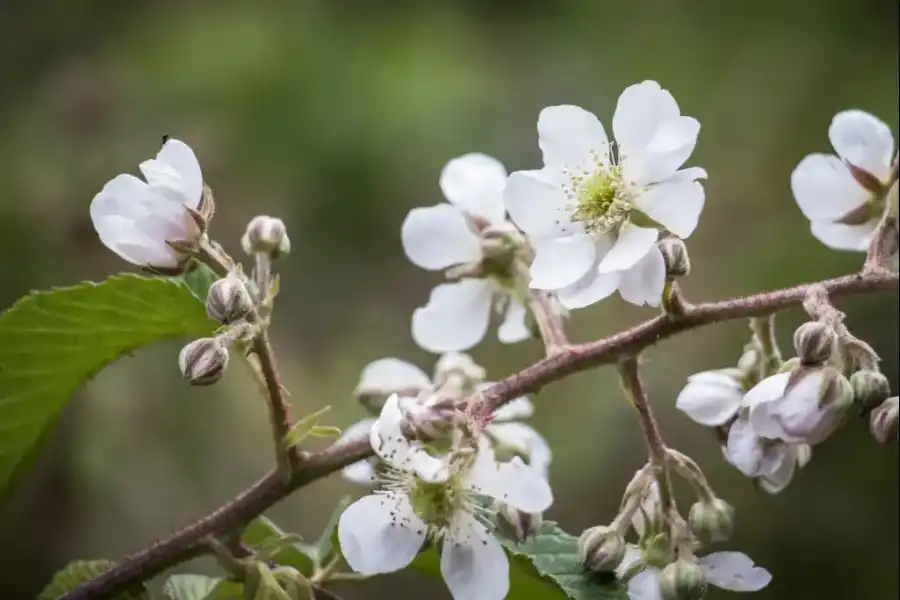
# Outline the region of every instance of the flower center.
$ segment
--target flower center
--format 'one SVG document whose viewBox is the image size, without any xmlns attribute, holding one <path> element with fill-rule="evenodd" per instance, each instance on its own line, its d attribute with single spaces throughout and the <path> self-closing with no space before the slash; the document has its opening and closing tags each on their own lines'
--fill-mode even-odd
<svg viewBox="0 0 900 600">
<path fill-rule="evenodd" d="M 424 522 L 437 527 L 448 527 L 453 514 L 460 506 L 462 497 L 460 488 L 457 484 L 456 477 L 452 477 L 445 483 L 429 483 L 416 479 L 409 491 L 409 497 L 413 510 Z"/>
<path fill-rule="evenodd" d="M 574 193 L 575 206 L 571 215 L 572 219 L 583 222 L 588 231 L 602 234 L 607 233 L 621 225 L 627 218 L 633 207 L 630 200 L 631 196 L 627 183 L 623 181 L 621 165 L 597 165 L 595 172 L 582 174 L 571 174 L 571 180 Z"/>
</svg>

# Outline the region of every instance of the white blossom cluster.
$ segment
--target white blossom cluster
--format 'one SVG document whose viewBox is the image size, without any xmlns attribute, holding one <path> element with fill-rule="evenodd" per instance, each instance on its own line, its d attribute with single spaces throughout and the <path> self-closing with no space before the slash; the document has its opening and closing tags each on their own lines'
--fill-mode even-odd
<svg viewBox="0 0 900 600">
<path fill-rule="evenodd" d="M 612 140 L 598 117 L 575 105 L 550 106 L 540 112 L 536 126 L 543 167 L 509 173 L 497 158 L 473 152 L 449 160 L 438 178 L 446 203 L 411 210 L 401 226 L 402 248 L 412 264 L 445 276 L 412 316 L 412 337 L 421 348 L 440 355 L 433 376 L 395 357 L 374 361 L 363 370 L 355 395 L 373 414 L 344 431 L 342 441 L 369 438 L 376 456 L 343 469 L 345 478 L 373 489 L 342 513 L 337 532 L 349 567 L 362 574 L 386 573 L 406 567 L 428 543 L 439 547 L 442 573 L 454 600 L 503 600 L 509 591 L 508 560 L 495 532 L 505 525 L 519 538 L 531 535 L 554 499 L 549 482 L 551 451 L 543 437 L 523 421 L 535 411 L 528 397 L 517 398 L 487 415 L 478 399 L 488 386 L 484 370 L 463 353 L 484 340 L 494 313 L 498 316 L 497 337 L 503 344 L 523 341 L 542 328 L 536 298 L 560 320 L 567 311 L 588 307 L 614 294 L 635 305 L 663 306 L 672 281 L 690 271 L 684 241 L 696 230 L 705 201 L 705 169 L 686 166 L 697 142 L 700 122 L 683 114 L 671 93 L 652 80 L 629 86 L 620 96 L 611 123 Z M 769 492 L 780 492 L 810 457 L 811 447 L 831 436 L 854 401 L 871 410 L 884 404 L 889 393 L 872 350 L 849 333 L 840 314 L 819 304 L 809 308 L 812 319 L 794 335 L 797 358 L 785 362 L 757 332 L 737 367 L 693 374 L 675 404 L 698 423 L 721 431 L 725 459 Z M 159 271 L 176 270 L 199 251 L 218 256 L 218 248 L 205 237 L 211 210 L 197 158 L 185 143 L 169 139 L 156 157 L 139 165 L 146 180 L 122 174 L 105 185 L 91 205 L 91 217 L 102 242 L 127 262 Z M 827 134 L 837 155 L 812 154 L 801 161 L 789 181 L 797 203 L 811 224 L 812 234 L 832 249 L 867 251 L 897 188 L 893 138 L 886 124 L 855 109 L 836 115 Z M 764 588 L 772 577 L 740 552 L 719 552 L 696 558 L 697 543 L 680 543 L 676 561 L 672 554 L 678 520 L 660 505 L 658 485 L 642 475 L 628 489 L 642 501 L 624 512 L 641 542 L 625 545 L 622 524 L 586 531 L 580 544 L 586 568 L 617 572 L 633 600 L 686 597 L 683 590 L 705 590 L 706 583 L 737 592 Z M 236 268 L 209 293 L 208 313 L 232 329 L 186 346 L 180 359 L 183 374 L 194 385 L 216 382 L 228 362 L 228 346 L 265 326 L 275 287 L 268 261 L 290 249 L 283 222 L 259 216 L 245 234 L 244 249 L 258 260 L 250 279 Z M 694 473 L 706 495 L 684 538 L 727 538 L 731 509 Z M 670 522 L 662 538 L 659 522 Z"/>
</svg>

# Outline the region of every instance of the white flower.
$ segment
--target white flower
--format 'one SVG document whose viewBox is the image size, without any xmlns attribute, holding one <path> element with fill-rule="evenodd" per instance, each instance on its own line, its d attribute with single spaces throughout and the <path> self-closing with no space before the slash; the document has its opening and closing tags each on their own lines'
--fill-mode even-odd
<svg viewBox="0 0 900 600">
<path fill-rule="evenodd" d="M 552 458 L 552 452 L 547 442 L 534 428 L 519 421 L 531 417 L 534 411 L 531 401 L 526 397 L 519 397 L 511 401 L 494 412 L 489 424 L 484 427 L 484 434 L 495 447 L 511 449 L 524 458 L 529 466 L 534 469 L 545 478 L 549 478 L 549 468 Z M 479 386 L 482 390 L 491 386 L 488 382 Z"/>
<path fill-rule="evenodd" d="M 166 241 L 192 241 L 201 233 L 187 210 L 199 210 L 203 189 L 203 180 L 199 164 L 191 148 L 178 140 L 168 139 L 155 159 L 146 160 L 139 165 L 146 182 L 132 175 L 122 174 L 109 181 L 91 202 L 90 213 L 94 226 L 102 242 L 122 258 L 135 265 L 162 268 L 176 268 L 183 259 Z"/>
<path fill-rule="evenodd" d="M 889 181 L 894 142 L 889 126 L 873 116 L 858 110 L 849 110 L 837 114 L 832 120 L 828 133 L 830 141 L 837 155 L 810 154 L 801 161 L 792 173 L 791 183 L 794 196 L 802 212 L 811 222 L 812 234 L 827 246 L 839 250 L 866 251 L 882 212 L 884 204 L 883 194 L 877 194 L 863 186 L 853 174 L 849 165 L 865 171 L 884 185 Z"/>
<path fill-rule="evenodd" d="M 741 372 L 737 369 L 724 369 L 702 372 L 689 377 L 688 382 L 676 400 L 676 408 L 682 411 L 699 424 L 710 427 L 717 427 L 725 424 L 736 415 L 741 405 L 745 391 L 741 382 Z"/>
<path fill-rule="evenodd" d="M 717 552 L 698 558 L 698 562 L 709 584 L 725 590 L 737 592 L 747 592 L 758 591 L 764 588 L 771 582 L 772 576 L 766 569 L 756 566 L 750 557 L 738 552 Z M 659 582 L 660 568 L 646 564 L 642 569 L 627 582 L 627 592 L 630 600 L 662 600 Z M 633 568 L 637 568 L 638 563 L 643 559 L 640 549 L 633 545 L 629 545 L 625 558 L 616 571 L 618 576 L 622 577 Z"/>
<path fill-rule="evenodd" d="M 563 306 L 572 309 L 591 305 L 618 290 L 624 299 L 638 305 L 659 305 L 665 281 L 665 263 L 656 245 L 662 227 L 684 239 L 695 230 L 704 202 L 704 190 L 696 180 L 707 176 L 702 168 L 679 169 L 692 154 L 700 127 L 696 120 L 682 115 L 672 95 L 651 80 L 627 88 L 620 96 L 612 123 L 617 145 L 614 157 L 603 125 L 592 113 L 573 105 L 545 107 L 538 118 L 538 134 L 545 167 L 537 171 L 519 171 L 510 175 L 505 194 L 506 207 L 515 223 L 529 236 L 536 255 L 531 267 L 531 288 L 556 291 Z"/>
<path fill-rule="evenodd" d="M 355 391 L 356 397 L 380 397 L 384 398 L 395 393 L 401 396 L 416 396 L 422 392 L 433 390 L 431 379 L 417 366 L 402 360 L 392 357 L 387 357 L 373 362 L 364 367 Z"/>
<path fill-rule="evenodd" d="M 782 491 L 792 479 L 797 466 L 803 466 L 809 460 L 810 448 L 804 444 L 792 444 L 779 440 L 766 439 L 756 434 L 747 418 L 739 418 L 730 427 L 723 453 L 727 461 L 748 477 L 754 478 L 764 490 L 773 494 Z"/>
<path fill-rule="evenodd" d="M 445 270 L 452 267 L 479 266 L 485 258 L 484 237 L 512 232 L 503 202 L 503 191 L 508 176 L 501 162 L 484 154 L 470 153 L 449 161 L 441 173 L 440 186 L 449 203 L 412 209 L 402 224 L 401 235 L 404 251 L 411 262 L 427 270 Z M 438 285 L 431 292 L 428 303 L 414 312 L 412 323 L 412 334 L 418 346 L 436 353 L 470 349 L 485 337 L 493 307 L 503 311 L 504 319 L 498 330 L 498 338 L 505 343 L 514 343 L 530 337 L 525 323 L 526 309 L 511 293 L 502 278 L 484 272 L 478 277 Z"/>
<path fill-rule="evenodd" d="M 339 520 L 338 535 L 344 557 L 355 571 L 366 574 L 386 573 L 402 569 L 412 561 L 428 539 L 441 542 L 441 572 L 455 600 L 503 600 L 509 591 L 508 561 L 502 547 L 485 524 L 489 513 L 482 503 L 482 497 L 497 499 L 523 512 L 536 513 L 544 511 L 552 502 L 552 493 L 546 480 L 519 460 L 503 463 L 496 463 L 489 448 L 481 447 L 472 458 L 452 455 L 447 459 L 435 458 L 405 438 L 401 426 L 403 416 L 396 396 L 392 396 L 386 403 L 379 419 L 371 431 L 371 441 L 374 449 L 386 465 L 382 489 L 360 499 L 345 510 Z"/>
<path fill-rule="evenodd" d="M 755 433 L 760 436 L 771 439 L 779 439 L 792 444 L 804 443 L 814 445 L 822 442 L 838 428 L 853 400 L 852 390 L 846 378 L 831 367 L 823 367 L 773 375 L 763 380 L 746 394 L 745 403 L 750 409 L 750 422 Z"/>
</svg>

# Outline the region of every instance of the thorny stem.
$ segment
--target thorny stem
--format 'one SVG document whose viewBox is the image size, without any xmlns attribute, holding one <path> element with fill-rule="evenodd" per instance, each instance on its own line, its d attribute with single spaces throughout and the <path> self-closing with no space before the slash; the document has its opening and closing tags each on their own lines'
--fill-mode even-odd
<svg viewBox="0 0 900 600">
<path fill-rule="evenodd" d="M 565 332 L 562 316 L 554 305 L 554 301 L 545 292 L 537 290 L 529 290 L 528 307 L 532 313 L 544 344 L 547 357 L 561 353 L 570 345 Z"/>
<path fill-rule="evenodd" d="M 367 438 L 337 443 L 324 450 L 309 455 L 286 481 L 277 471 L 271 472 L 221 507 L 177 532 L 125 558 L 110 570 L 66 593 L 60 600 L 107 600 L 136 584 L 145 581 L 178 564 L 206 553 L 205 538 L 225 534 L 241 526 L 297 490 L 373 454 Z M 496 383 L 482 393 L 486 406 L 492 410 L 521 395 L 536 392 L 544 386 L 574 373 L 617 361 L 680 333 L 719 322 L 767 315 L 779 310 L 799 306 L 804 300 L 811 285 L 807 284 L 723 301 L 691 305 L 680 320 L 672 321 L 662 315 L 600 340 L 570 346 L 566 352 L 545 358 Z M 823 286 L 832 297 L 883 292 L 897 292 L 900 279 L 896 273 L 878 272 L 849 275 L 812 284 Z"/>
</svg>

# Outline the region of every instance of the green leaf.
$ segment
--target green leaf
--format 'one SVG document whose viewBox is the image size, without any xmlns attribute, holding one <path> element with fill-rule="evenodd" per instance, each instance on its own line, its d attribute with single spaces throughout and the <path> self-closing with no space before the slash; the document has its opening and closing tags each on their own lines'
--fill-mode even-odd
<svg viewBox="0 0 900 600">
<path fill-rule="evenodd" d="M 282 444 L 287 448 L 297 445 L 307 437 L 311 435 L 317 435 L 314 431 L 318 426 L 317 424 L 320 418 L 330 411 L 331 406 L 326 406 L 299 419 L 290 429 L 285 436 Z M 339 428 L 336 435 L 340 435 Z"/>
<path fill-rule="evenodd" d="M 0 316 L 0 501 L 11 491 L 14 481 L 29 465 L 39 443 L 49 432 L 72 393 L 84 382 L 114 360 L 142 346 L 170 337 L 210 335 L 217 325 L 206 316 L 204 306 L 194 294 L 201 294 L 204 281 L 128 275 L 115 276 L 99 283 L 86 282 L 76 286 L 32 293 L 22 299 Z"/>
<path fill-rule="evenodd" d="M 580 561 L 577 548 L 577 538 L 566 533 L 553 522 L 544 522 L 536 536 L 521 544 L 505 538 L 498 538 L 507 550 L 511 558 L 509 598 L 519 600 L 627 600 L 628 596 L 624 587 L 613 581 L 604 581 L 584 570 Z M 439 556 L 433 544 L 412 562 L 413 567 L 433 577 L 441 578 Z"/>
<path fill-rule="evenodd" d="M 312 545 L 310 554 L 314 561 L 320 566 L 325 564 L 329 560 L 336 549 L 339 551 L 339 544 L 336 543 L 336 531 L 340 517 L 346 508 L 350 505 L 353 500 L 352 496 L 346 495 L 339 500 L 328 522 L 316 542 Z"/>
<path fill-rule="evenodd" d="M 219 278 L 208 266 L 197 263 L 190 271 L 176 278 L 179 281 L 183 282 L 199 301 L 205 305 L 210 286 Z"/>
<path fill-rule="evenodd" d="M 241 600 L 243 593 L 241 584 L 203 575 L 189 574 L 179 574 L 170 576 L 165 583 L 162 590 L 164 595 L 171 600 Z M 228 587 L 232 588 L 230 596 L 227 592 Z"/>
<path fill-rule="evenodd" d="M 270 545 L 277 540 L 281 540 L 289 535 L 283 531 L 268 518 L 261 516 L 250 522 L 242 536 L 242 541 L 249 546 L 254 549 L 264 546 Z M 299 542 L 295 542 L 282 547 L 271 559 L 278 564 L 291 566 L 304 575 L 308 576 L 312 574 L 314 563 L 312 556 L 314 550 L 312 546 Z"/>
<path fill-rule="evenodd" d="M 63 569 L 55 574 L 51 581 L 40 594 L 37 600 L 55 600 L 61 596 L 79 585 L 96 577 L 113 567 L 115 563 L 105 560 L 93 560 L 91 561 L 78 561 L 71 563 Z M 113 600 L 151 600 L 149 593 L 142 584 L 136 584 L 131 589 L 116 596 Z"/>
</svg>

